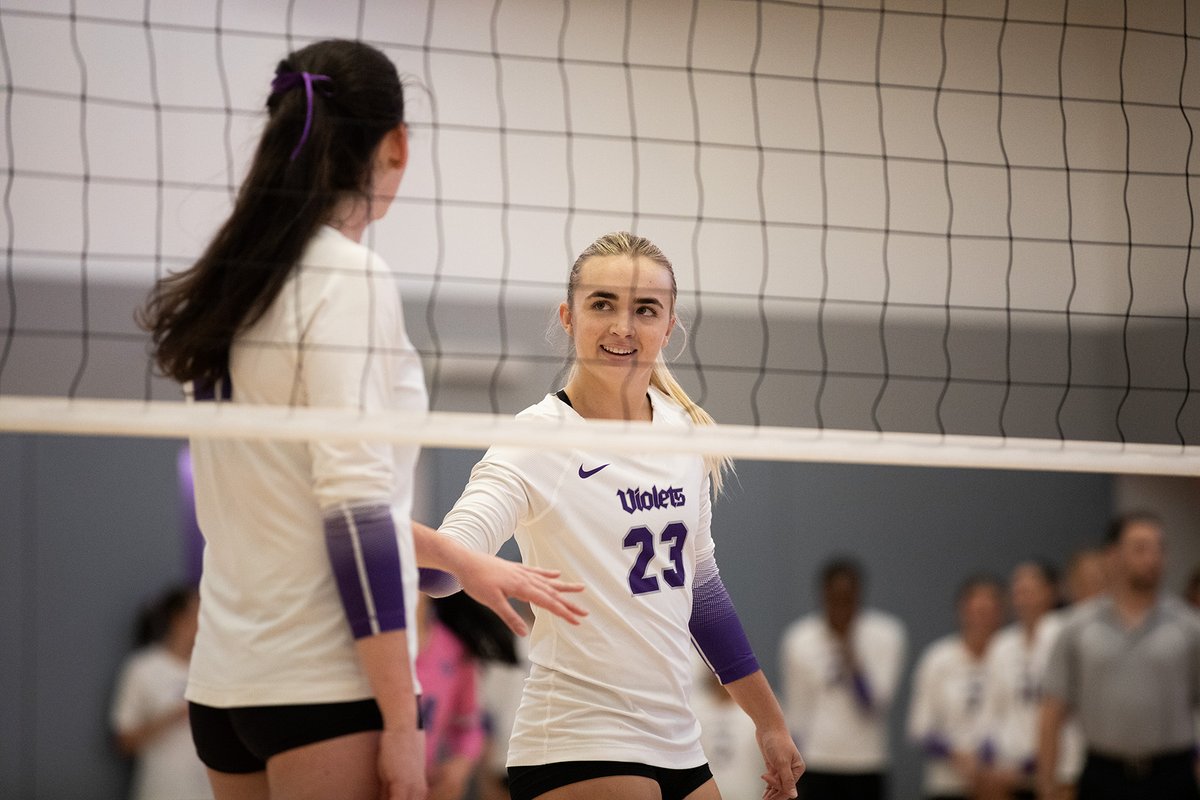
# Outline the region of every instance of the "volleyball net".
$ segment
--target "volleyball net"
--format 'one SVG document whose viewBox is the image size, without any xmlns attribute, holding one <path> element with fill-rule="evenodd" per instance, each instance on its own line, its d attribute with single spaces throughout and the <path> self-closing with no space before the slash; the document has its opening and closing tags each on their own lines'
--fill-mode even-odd
<svg viewBox="0 0 1200 800">
<path fill-rule="evenodd" d="M 12 0 L 0 8 L 4 276 L 0 290 L 0 431 L 151 436 L 373 437 L 457 448 L 509 443 L 546 447 L 660 448 L 769 459 L 1199 474 L 1200 406 L 1192 376 L 1200 372 L 1193 324 L 1195 218 L 1193 159 L 1200 24 L 1185 2 L 1005 2 L 970 8 L 943 0 L 884 3 L 692 0 L 608 4 L 547 0 L 239 4 Z M 370 244 L 390 264 L 431 389 L 429 414 L 372 416 L 318 409 L 185 405 L 178 388 L 158 377 L 133 316 L 155 279 L 191 264 L 230 207 L 265 116 L 264 103 L 275 64 L 288 50 L 328 37 L 361 38 L 386 51 L 406 78 L 412 153 L 393 211 L 372 228 Z M 571 425 L 538 433 L 510 418 L 560 381 L 565 357 L 546 337 L 575 256 L 596 237 L 621 228 L 649 237 L 674 261 L 687 336 L 671 364 L 686 389 L 723 424 L 673 437 L 634 423 Z"/>
</svg>

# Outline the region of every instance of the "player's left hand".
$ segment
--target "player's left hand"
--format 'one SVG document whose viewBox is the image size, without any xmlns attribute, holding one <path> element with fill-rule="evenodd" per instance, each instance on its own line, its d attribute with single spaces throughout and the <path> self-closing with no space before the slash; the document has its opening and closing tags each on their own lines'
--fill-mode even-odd
<svg viewBox="0 0 1200 800">
<path fill-rule="evenodd" d="M 583 584 L 561 581 L 559 571 L 535 567 L 472 551 L 466 557 L 463 567 L 458 571 L 457 576 L 467 594 L 496 613 L 516 635 L 525 636 L 528 632 L 527 624 L 507 600 L 511 597 L 522 600 L 545 609 L 573 624 L 578 624 L 588 613 L 585 609 L 567 599 L 566 594 L 584 591 Z"/>
<path fill-rule="evenodd" d="M 805 769 L 805 764 L 790 735 L 786 729 L 760 731 L 755 735 L 767 770 L 761 777 L 767 785 L 763 795 L 764 800 L 779 800 L 797 797 L 796 784 Z"/>
</svg>

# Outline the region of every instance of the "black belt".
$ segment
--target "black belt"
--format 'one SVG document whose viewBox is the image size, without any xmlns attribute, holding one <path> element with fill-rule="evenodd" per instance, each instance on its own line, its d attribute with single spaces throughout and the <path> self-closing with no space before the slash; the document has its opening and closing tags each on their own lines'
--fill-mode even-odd
<svg viewBox="0 0 1200 800">
<path fill-rule="evenodd" d="M 1133 757 L 1105 754 L 1090 749 L 1087 753 L 1088 761 L 1100 767 L 1119 770 L 1132 778 L 1144 778 L 1162 771 L 1182 767 L 1190 770 L 1196 758 L 1195 750 L 1189 749 Z"/>
</svg>

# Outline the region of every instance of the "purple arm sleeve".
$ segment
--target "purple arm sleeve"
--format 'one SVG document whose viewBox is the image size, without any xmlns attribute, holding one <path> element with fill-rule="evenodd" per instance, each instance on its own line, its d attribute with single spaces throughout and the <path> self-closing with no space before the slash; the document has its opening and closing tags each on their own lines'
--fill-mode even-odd
<svg viewBox="0 0 1200 800">
<path fill-rule="evenodd" d="M 199 584 L 202 572 L 204 541 L 196 515 L 193 468 L 189 445 L 184 445 L 180 450 L 177 457 L 177 471 L 179 495 L 180 523 L 180 530 L 185 556 L 187 580 L 194 585 Z"/>
<path fill-rule="evenodd" d="M 343 505 L 326 513 L 324 521 L 325 539 L 336 583 L 353 636 L 357 639 L 407 627 L 399 550 L 391 510 L 386 505 L 351 508 Z"/>
<path fill-rule="evenodd" d="M 462 586 L 455 576 L 447 572 L 432 568 L 420 567 L 418 588 L 422 592 L 432 597 L 439 598 L 451 595 L 462 590 Z"/>
<path fill-rule="evenodd" d="M 757 672 L 760 668 L 728 593 L 721 580 L 715 561 L 711 557 L 697 563 L 693 591 L 693 605 L 689 627 L 695 647 L 723 685 Z"/>
<path fill-rule="evenodd" d="M 874 706 L 872 693 L 870 685 L 865 675 L 861 671 L 857 671 L 853 674 L 852 681 L 855 698 L 861 708 L 865 711 L 869 711 L 873 710 Z"/>
</svg>

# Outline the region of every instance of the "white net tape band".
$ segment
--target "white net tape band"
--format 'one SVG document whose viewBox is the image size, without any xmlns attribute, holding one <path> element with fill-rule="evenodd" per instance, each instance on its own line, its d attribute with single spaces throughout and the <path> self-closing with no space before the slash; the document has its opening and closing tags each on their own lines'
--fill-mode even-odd
<svg viewBox="0 0 1200 800">
<path fill-rule="evenodd" d="M 433 447 L 484 448 L 493 445 L 616 452 L 689 452 L 756 460 L 1051 471 L 1069 472 L 1200 476 L 1200 446 L 1189 446 L 983 436 L 898 433 L 735 425 L 704 426 L 685 431 L 665 430 L 647 423 L 612 421 L 567 421 L 554 425 L 492 414 L 378 412 L 367 414 L 346 410 L 207 403 L 190 405 L 178 402 L 107 400 L 72 400 L 56 397 L 0 397 L 0 432 L 172 438 L 189 437 L 295 440 L 376 440 Z"/>
</svg>

